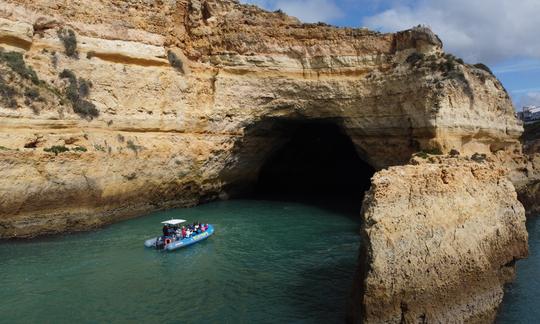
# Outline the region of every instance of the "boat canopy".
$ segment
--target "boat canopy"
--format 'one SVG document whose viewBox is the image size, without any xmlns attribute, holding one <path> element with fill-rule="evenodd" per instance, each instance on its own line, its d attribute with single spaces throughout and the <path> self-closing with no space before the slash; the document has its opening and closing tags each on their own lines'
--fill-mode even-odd
<svg viewBox="0 0 540 324">
<path fill-rule="evenodd" d="M 176 225 L 186 222 L 186 220 L 178 219 L 172 219 L 170 220 L 161 222 L 163 223 L 161 224 L 172 225 L 172 226 Z"/>
</svg>

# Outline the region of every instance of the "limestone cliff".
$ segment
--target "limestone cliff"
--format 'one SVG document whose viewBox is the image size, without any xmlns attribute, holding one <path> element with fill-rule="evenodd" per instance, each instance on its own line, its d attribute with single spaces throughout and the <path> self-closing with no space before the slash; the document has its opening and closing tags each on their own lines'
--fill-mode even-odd
<svg viewBox="0 0 540 324">
<path fill-rule="evenodd" d="M 303 24 L 281 13 L 271 13 L 230 0 L 148 2 L 144 1 L 100 1 L 4 0 L 0 2 L 0 44 L 4 54 L 0 64 L 5 99 L 0 104 L 0 206 L 0 238 L 19 237 L 89 228 L 157 208 L 190 205 L 229 194 L 253 182 L 265 158 L 286 136 L 279 131 L 282 120 L 323 120 L 335 123 L 352 139 L 360 156 L 377 168 L 404 163 L 419 150 L 458 150 L 464 154 L 487 153 L 498 150 L 512 151 L 517 145 L 522 128 L 514 117 L 513 107 L 503 86 L 485 68 L 469 65 L 442 51 L 442 42 L 424 27 L 393 34 L 381 34 L 361 29 L 337 28 L 321 24 Z M 22 62 L 13 59 L 13 53 L 22 53 Z"/>
<path fill-rule="evenodd" d="M 513 277 L 515 260 L 527 257 L 527 238 L 524 209 L 518 200 L 512 183 L 508 180 L 505 170 L 493 164 L 462 161 L 458 159 L 451 159 L 440 163 L 424 163 L 417 165 L 393 167 L 378 173 L 372 180 L 372 188 L 366 195 L 363 207 L 364 237 L 363 251 L 359 263 L 361 268 L 356 287 L 356 313 L 366 323 L 485 323 L 494 321 L 497 308 L 503 297 L 503 284 Z"/>
</svg>

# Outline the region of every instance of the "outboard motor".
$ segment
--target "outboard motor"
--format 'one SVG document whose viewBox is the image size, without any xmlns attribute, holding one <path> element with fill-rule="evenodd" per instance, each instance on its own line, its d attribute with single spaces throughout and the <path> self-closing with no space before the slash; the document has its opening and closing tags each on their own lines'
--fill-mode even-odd
<svg viewBox="0 0 540 324">
<path fill-rule="evenodd" d="M 157 250 L 163 250 L 165 247 L 165 243 L 162 237 L 159 237 L 156 242 L 155 245 Z"/>
</svg>

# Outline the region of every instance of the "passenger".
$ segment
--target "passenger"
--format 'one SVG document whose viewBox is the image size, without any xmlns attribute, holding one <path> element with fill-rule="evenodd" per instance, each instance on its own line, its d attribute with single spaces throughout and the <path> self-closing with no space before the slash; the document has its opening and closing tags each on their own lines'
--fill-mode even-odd
<svg viewBox="0 0 540 324">
<path fill-rule="evenodd" d="M 186 236 L 186 230 L 185 226 L 182 226 L 182 228 L 181 232 L 182 238 L 185 238 Z"/>
<path fill-rule="evenodd" d="M 169 230 L 168 226 L 165 224 L 162 229 L 163 233 L 164 236 L 168 236 Z"/>
</svg>

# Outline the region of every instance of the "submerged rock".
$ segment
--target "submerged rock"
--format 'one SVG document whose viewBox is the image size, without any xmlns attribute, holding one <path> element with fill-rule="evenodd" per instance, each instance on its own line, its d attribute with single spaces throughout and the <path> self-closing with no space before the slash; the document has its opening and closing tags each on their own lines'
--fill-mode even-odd
<svg viewBox="0 0 540 324">
<path fill-rule="evenodd" d="M 517 199 L 515 190 L 504 169 L 490 163 L 483 164 L 456 160 L 450 163 L 392 167 L 378 173 L 373 177 L 371 190 L 366 194 L 363 207 L 363 242 L 353 310 L 355 320 L 367 323 L 426 323 L 471 322 L 487 323 L 494 320 L 497 308 L 503 297 L 503 285 L 513 278 L 515 261 L 526 257 L 528 253 L 524 208 Z"/>
</svg>

